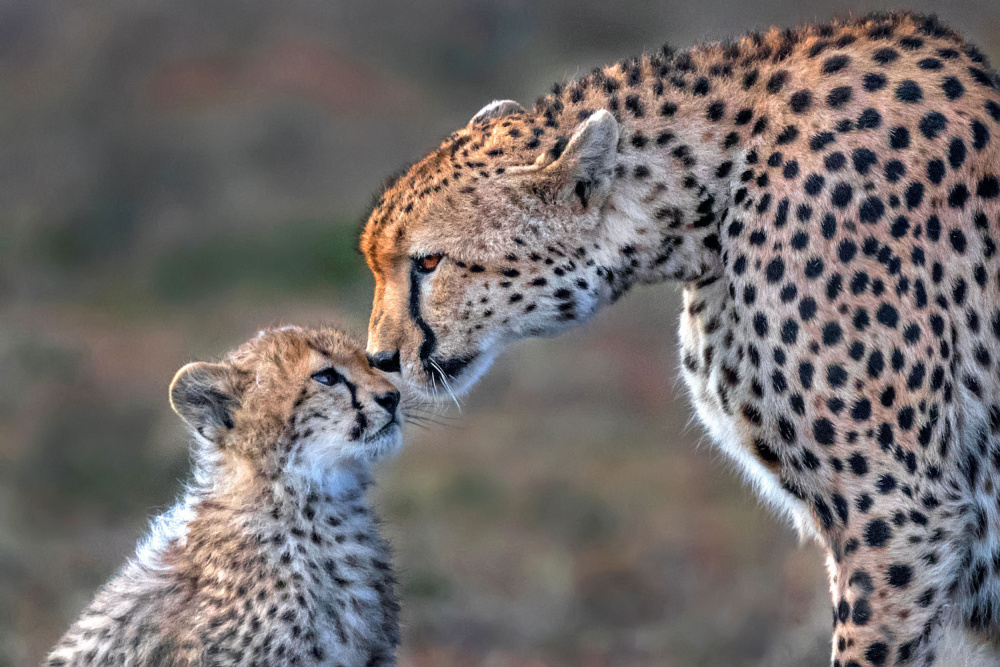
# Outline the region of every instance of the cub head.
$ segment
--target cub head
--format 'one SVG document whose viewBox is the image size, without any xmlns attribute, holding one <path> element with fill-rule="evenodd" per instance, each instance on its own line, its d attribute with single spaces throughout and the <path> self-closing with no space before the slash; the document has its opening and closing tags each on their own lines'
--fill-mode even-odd
<svg viewBox="0 0 1000 667">
<path fill-rule="evenodd" d="M 297 465 L 316 471 L 347 461 L 371 459 L 400 446 L 399 391 L 378 372 L 370 368 L 361 346 L 340 331 L 289 327 L 264 331 L 225 357 L 220 363 L 195 362 L 181 368 L 170 385 L 170 405 L 198 437 L 222 455 L 247 459 L 259 470 L 272 475 Z"/>
<path fill-rule="evenodd" d="M 404 379 L 428 397 L 464 391 L 481 375 L 504 345 L 528 336 L 553 335 L 593 315 L 606 289 L 594 236 L 613 182 L 619 136 L 619 124 L 608 111 L 589 112 L 580 123 L 560 129 L 552 114 L 529 114 L 514 102 L 506 101 L 491 104 L 387 188 L 365 224 L 360 244 L 376 282 L 367 350 L 372 365 L 386 372 L 402 372 Z"/>
</svg>

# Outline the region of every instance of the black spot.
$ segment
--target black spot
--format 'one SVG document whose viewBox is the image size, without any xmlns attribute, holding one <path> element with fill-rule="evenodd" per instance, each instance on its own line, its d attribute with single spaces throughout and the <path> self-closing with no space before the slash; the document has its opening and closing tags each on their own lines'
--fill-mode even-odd
<svg viewBox="0 0 1000 667">
<path fill-rule="evenodd" d="M 769 328 L 766 316 L 762 313 L 758 312 L 754 317 L 753 325 L 757 335 L 762 338 L 767 337 Z"/>
<path fill-rule="evenodd" d="M 847 183 L 837 183 L 831 194 L 831 201 L 834 206 L 838 208 L 844 208 L 851 202 L 852 196 L 852 187 Z"/>
<path fill-rule="evenodd" d="M 766 87 L 767 93 L 775 94 L 781 91 L 788 78 L 788 72 L 783 70 L 777 72 L 771 76 L 767 83 Z"/>
<path fill-rule="evenodd" d="M 898 126 L 891 129 L 889 137 L 891 147 L 896 150 L 902 150 L 908 148 L 910 144 L 910 134 L 908 129 L 902 126 Z"/>
<path fill-rule="evenodd" d="M 872 59 L 880 65 L 886 65 L 891 63 L 898 59 L 899 55 L 898 52 L 891 48 L 883 48 L 878 50 L 873 54 Z"/>
<path fill-rule="evenodd" d="M 839 324 L 835 322 L 828 322 L 823 328 L 822 333 L 822 337 L 824 345 L 831 346 L 841 342 L 843 338 L 843 331 Z"/>
<path fill-rule="evenodd" d="M 830 74 L 835 73 L 845 68 L 849 64 L 850 60 L 846 55 L 838 55 L 830 58 L 825 61 L 823 67 L 823 72 L 826 74 Z"/>
<path fill-rule="evenodd" d="M 905 193 L 905 197 L 908 209 L 912 210 L 918 207 L 923 199 L 924 187 L 922 183 L 915 181 L 908 186 Z"/>
<path fill-rule="evenodd" d="M 793 319 L 788 319 L 782 324 L 781 333 L 782 342 L 788 345 L 792 345 L 796 343 L 799 326 Z"/>
<path fill-rule="evenodd" d="M 875 92 L 884 88 L 887 84 L 887 79 L 884 75 L 876 73 L 867 73 L 863 78 L 863 86 L 867 92 Z"/>
<path fill-rule="evenodd" d="M 917 65 L 922 69 L 930 71 L 938 70 L 943 67 L 943 63 L 939 60 L 935 58 L 926 58 L 918 61 Z"/>
<path fill-rule="evenodd" d="M 785 266 L 783 261 L 780 257 L 776 257 L 769 262 L 766 268 L 765 273 L 768 282 L 773 283 L 779 282 L 784 275 Z"/>
<path fill-rule="evenodd" d="M 995 175 L 989 175 L 982 178 L 977 185 L 977 196 L 983 199 L 991 200 L 997 198 L 1000 193 L 1000 182 Z"/>
<path fill-rule="evenodd" d="M 889 646 L 883 642 L 874 642 L 868 646 L 865 652 L 865 657 L 868 662 L 877 667 L 885 665 L 889 655 Z"/>
<path fill-rule="evenodd" d="M 944 115 L 936 111 L 927 113 L 921 120 L 919 124 L 919 129 L 924 136 L 929 139 L 935 139 L 940 133 L 944 131 L 947 125 L 947 121 Z"/>
<path fill-rule="evenodd" d="M 985 108 L 996 123 L 1000 123 L 1000 104 L 999 104 L 993 100 L 988 100 L 985 104 Z"/>
<path fill-rule="evenodd" d="M 870 224 L 875 224 L 882 218 L 885 212 L 885 205 L 878 197 L 872 196 L 866 199 L 861 205 L 859 209 L 859 218 L 863 223 Z"/>
<path fill-rule="evenodd" d="M 725 104 L 719 100 L 709 105 L 706 116 L 712 122 L 718 121 L 723 117 L 725 109 Z"/>
<path fill-rule="evenodd" d="M 969 67 L 968 70 L 970 74 L 976 81 L 979 85 L 990 88 L 994 88 L 995 86 L 991 76 L 979 68 Z"/>
<path fill-rule="evenodd" d="M 955 185 L 949 193 L 948 200 L 949 206 L 953 208 L 960 208 L 964 207 L 969 195 L 968 191 L 965 185 L 961 183 Z"/>
<path fill-rule="evenodd" d="M 891 184 L 899 181 L 901 177 L 905 175 L 906 171 L 905 167 L 901 161 L 893 159 L 886 163 L 885 168 L 885 174 L 886 178 Z M 894 208 L 897 204 L 892 204 Z"/>
<path fill-rule="evenodd" d="M 645 109 L 637 95 L 633 94 L 626 96 L 625 107 L 635 118 L 642 118 L 645 114 Z"/>
<path fill-rule="evenodd" d="M 903 80 L 897 87 L 895 93 L 896 97 L 901 101 L 909 103 L 919 103 L 923 98 L 923 94 L 921 88 L 915 81 L 909 80 Z"/>
<path fill-rule="evenodd" d="M 827 103 L 831 108 L 838 109 L 843 107 L 851 100 L 853 93 L 851 86 L 842 86 L 833 89 L 827 96 Z"/>
<path fill-rule="evenodd" d="M 783 169 L 783 176 L 787 179 L 792 179 L 798 176 L 799 170 L 799 166 L 797 160 L 791 160 L 786 163 Z"/>
<path fill-rule="evenodd" d="M 949 241 L 954 250 L 961 255 L 965 252 L 967 245 L 967 240 L 965 234 L 959 229 L 952 229 L 949 233 Z"/>
<path fill-rule="evenodd" d="M 779 145 L 783 145 L 791 143 L 797 139 L 799 132 L 795 126 L 790 125 L 785 127 L 783 131 L 778 136 L 775 142 Z"/>
<path fill-rule="evenodd" d="M 793 112 L 798 113 L 802 113 L 808 110 L 812 104 L 812 94 L 807 90 L 803 90 L 795 93 L 791 96 L 790 103 Z"/>
<path fill-rule="evenodd" d="M 963 96 L 965 91 L 962 83 L 955 77 L 948 77 L 943 80 L 941 87 L 946 96 L 949 100 L 954 100 Z"/>
<path fill-rule="evenodd" d="M 871 167 L 877 163 L 877 157 L 874 152 L 866 148 L 858 148 L 853 151 L 852 157 L 855 170 L 861 174 L 866 175 Z"/>
<path fill-rule="evenodd" d="M 866 544 L 871 547 L 876 548 L 885 546 L 891 537 L 891 530 L 887 522 L 882 519 L 872 519 L 866 526 L 864 530 L 864 537 Z"/>
<path fill-rule="evenodd" d="M 949 145 L 949 152 L 948 156 L 949 164 L 953 169 L 957 169 L 964 163 L 967 152 L 964 141 L 958 138 L 953 138 Z"/>
<path fill-rule="evenodd" d="M 852 613 L 851 619 L 853 624 L 860 626 L 864 626 L 870 621 L 872 614 L 872 609 L 868 600 L 866 599 L 860 599 L 855 602 Z"/>
<path fill-rule="evenodd" d="M 816 441 L 820 444 L 826 446 L 830 446 L 834 444 L 835 440 L 835 429 L 832 422 L 828 419 L 824 418 L 820 418 L 813 422 L 813 434 Z"/>
<path fill-rule="evenodd" d="M 816 301 L 811 297 L 804 297 L 799 304 L 799 312 L 800 316 L 803 321 L 810 321 L 815 316 L 818 307 Z"/>
<path fill-rule="evenodd" d="M 843 153 L 837 151 L 828 155 L 824 160 L 824 165 L 827 170 L 832 171 L 840 171 L 846 163 L 846 158 Z"/>
<path fill-rule="evenodd" d="M 890 304 L 885 302 L 883 302 L 876 313 L 876 320 L 885 326 L 892 328 L 896 328 L 899 318 L 898 310 Z"/>
<path fill-rule="evenodd" d="M 988 128 L 978 120 L 974 120 L 971 124 L 973 135 L 973 146 L 975 150 L 980 151 L 987 145 L 990 139 L 990 134 Z"/>
<path fill-rule="evenodd" d="M 878 111 L 870 107 L 862 111 L 857 121 L 857 126 L 858 130 L 876 129 L 881 125 L 882 119 Z"/>
<path fill-rule="evenodd" d="M 804 275 L 811 280 L 816 278 L 821 275 L 824 269 L 824 261 L 818 256 L 814 256 L 807 261 L 804 270 Z"/>
<path fill-rule="evenodd" d="M 804 188 L 807 194 L 815 196 L 821 191 L 825 183 L 825 178 L 821 175 L 813 173 L 809 175 L 805 181 Z"/>
<path fill-rule="evenodd" d="M 810 141 L 810 148 L 814 151 L 820 151 L 835 140 L 835 135 L 830 132 L 823 132 L 812 137 Z"/>
<path fill-rule="evenodd" d="M 944 177 L 946 169 L 943 161 L 939 159 L 935 159 L 928 163 L 927 170 L 927 177 L 935 185 L 940 184 Z"/>
</svg>

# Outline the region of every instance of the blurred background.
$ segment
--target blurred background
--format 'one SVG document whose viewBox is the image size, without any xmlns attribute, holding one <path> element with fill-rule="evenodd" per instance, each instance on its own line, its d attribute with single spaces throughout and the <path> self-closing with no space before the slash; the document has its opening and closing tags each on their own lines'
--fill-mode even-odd
<svg viewBox="0 0 1000 667">
<path fill-rule="evenodd" d="M 188 471 L 187 436 L 166 403 L 167 382 L 185 361 L 214 358 L 266 325 L 336 321 L 364 336 L 372 284 L 355 244 L 358 221 L 381 177 L 422 154 L 494 98 L 531 102 L 554 82 L 668 41 L 678 48 L 744 31 L 893 6 L 839 1 L 668 0 L 606 3 L 595 0 L 420 0 L 91 1 L 3 0 L 0 11 L 0 667 L 35 664 L 134 547 L 150 516 L 172 504 Z M 639 291 L 584 330 L 555 340 L 527 342 L 512 350 L 458 410 L 443 408 L 445 426 L 410 431 L 406 452 L 381 466 L 376 500 L 397 553 L 405 622 L 401 666 L 790 666 L 828 664 L 830 613 L 821 553 L 767 513 L 700 434 L 678 380 L 675 332 L 679 290 L 667 286 Z M 1000 61 L 1000 6 L 993 0 L 911 4 L 940 16 Z"/>
</svg>

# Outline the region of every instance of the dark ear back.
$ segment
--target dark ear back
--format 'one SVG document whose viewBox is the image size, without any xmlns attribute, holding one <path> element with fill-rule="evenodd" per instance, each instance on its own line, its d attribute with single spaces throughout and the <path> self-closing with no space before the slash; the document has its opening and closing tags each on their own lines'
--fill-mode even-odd
<svg viewBox="0 0 1000 667">
<path fill-rule="evenodd" d="M 221 433 L 234 428 L 232 411 L 238 406 L 238 401 L 233 392 L 232 370 L 224 364 L 213 364 L 202 362 L 195 362 L 185 366 L 178 371 L 171 384 L 169 392 L 171 405 L 175 412 L 197 433 L 208 440 L 215 441 Z"/>
<path fill-rule="evenodd" d="M 614 117 L 606 110 L 599 110 L 591 115 L 577 127 L 561 154 L 546 168 L 565 199 L 577 199 L 585 210 L 592 204 L 600 205 L 610 190 L 617 153 L 617 146 L 619 138 L 619 126 Z"/>
</svg>

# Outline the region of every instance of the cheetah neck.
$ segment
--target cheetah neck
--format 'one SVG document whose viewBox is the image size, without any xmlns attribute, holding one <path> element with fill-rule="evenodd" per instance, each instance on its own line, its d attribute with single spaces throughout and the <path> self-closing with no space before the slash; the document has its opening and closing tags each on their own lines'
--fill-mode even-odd
<svg viewBox="0 0 1000 667">
<path fill-rule="evenodd" d="M 755 157 L 750 146 L 755 133 L 753 123 L 746 123 L 745 132 L 736 133 L 719 122 L 726 101 L 746 95 L 741 86 L 749 64 L 736 61 L 721 45 L 706 45 L 678 55 L 653 54 L 613 65 L 564 86 L 557 86 L 550 97 L 540 100 L 529 123 L 536 138 L 529 145 L 555 151 L 578 124 L 598 109 L 606 109 L 618 120 L 620 136 L 611 192 L 603 204 L 593 249 L 599 277 L 607 284 L 606 299 L 614 301 L 636 284 L 656 284 L 670 279 L 691 282 L 714 280 L 722 274 L 720 228 L 729 216 L 739 189 L 738 177 Z"/>
</svg>

